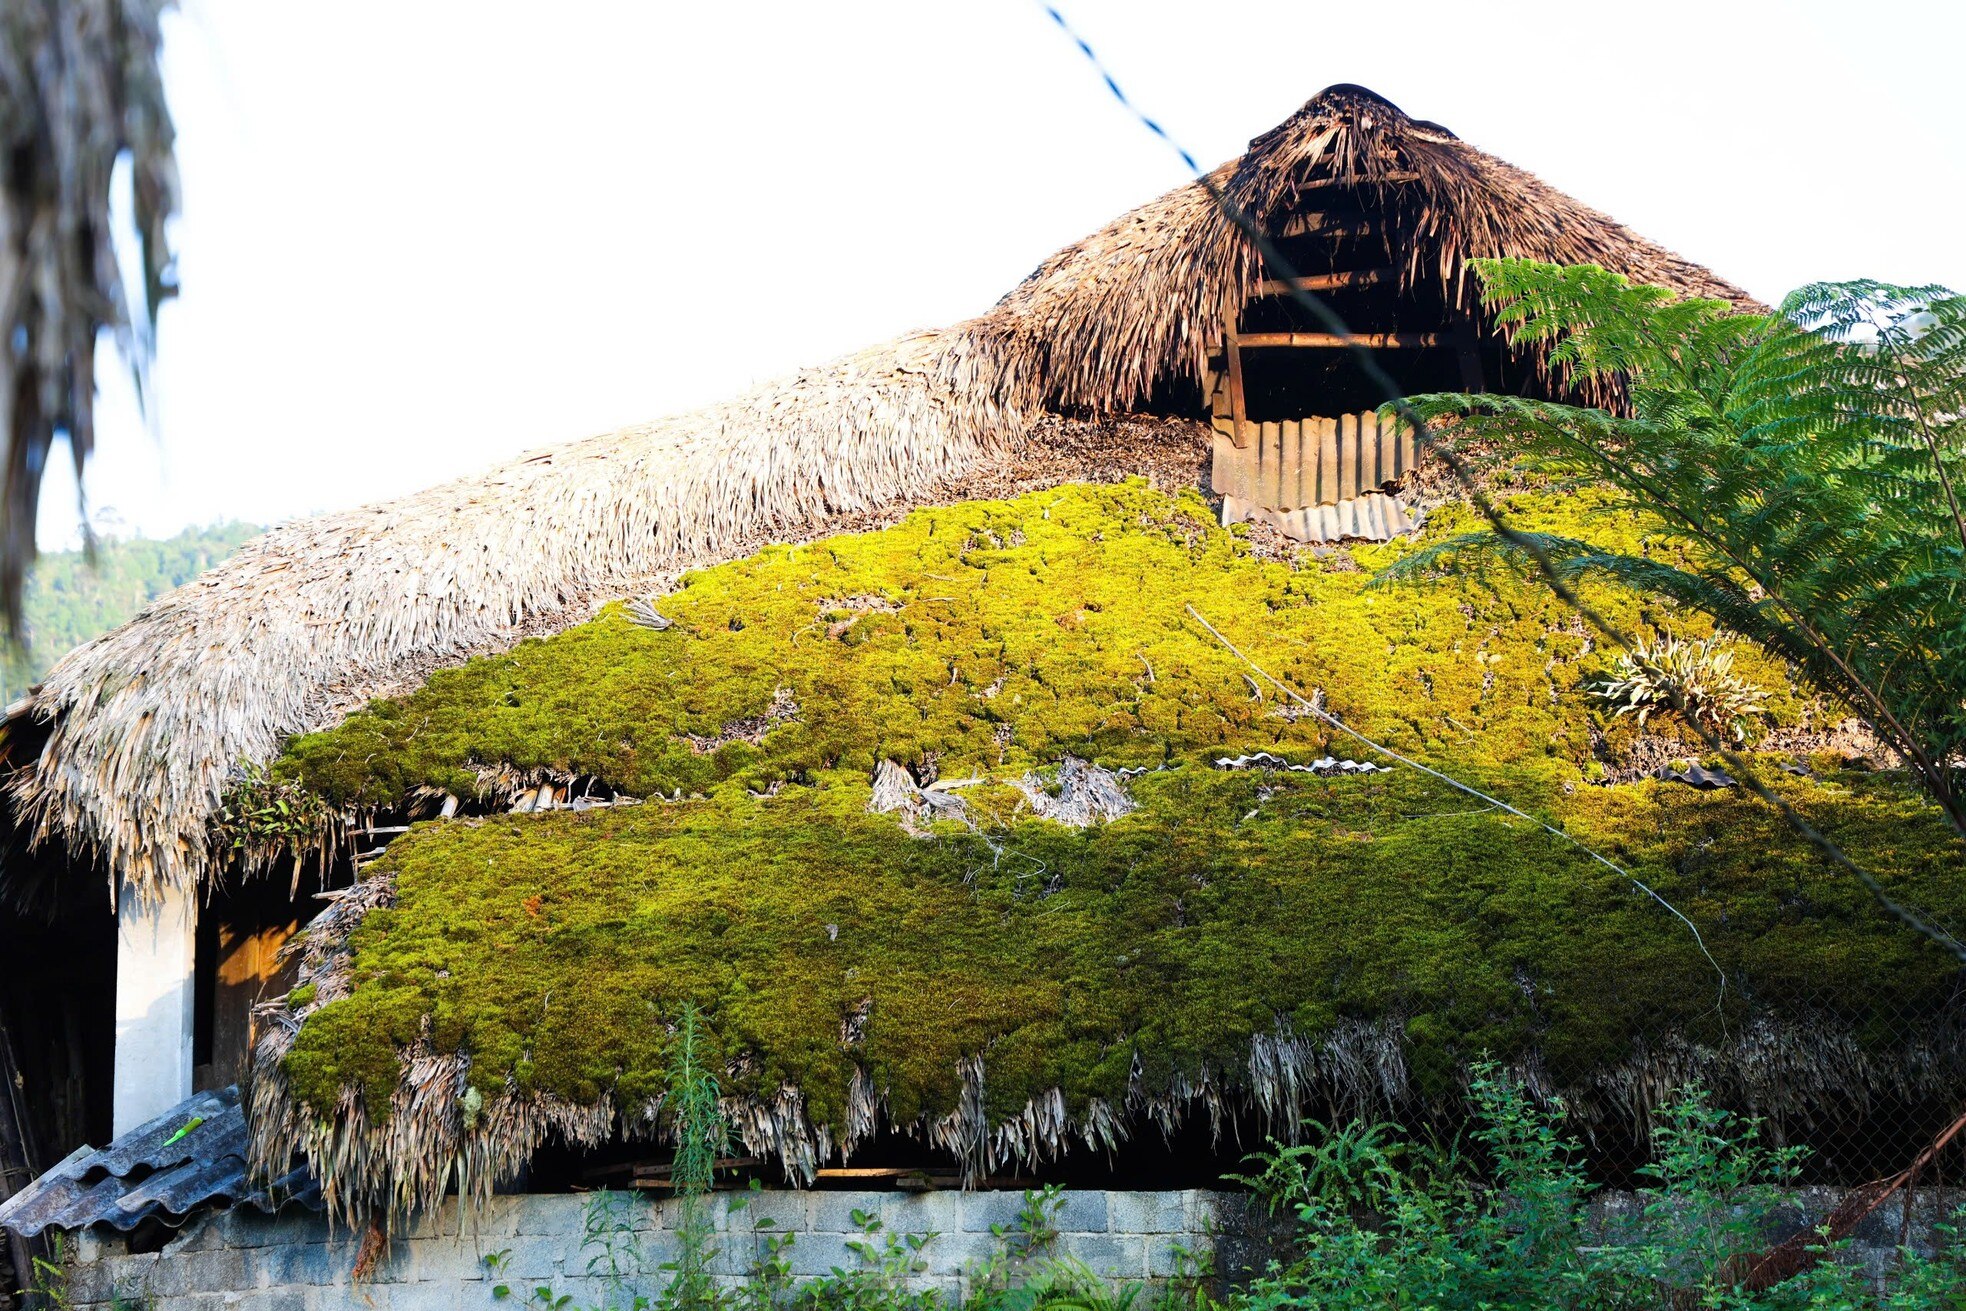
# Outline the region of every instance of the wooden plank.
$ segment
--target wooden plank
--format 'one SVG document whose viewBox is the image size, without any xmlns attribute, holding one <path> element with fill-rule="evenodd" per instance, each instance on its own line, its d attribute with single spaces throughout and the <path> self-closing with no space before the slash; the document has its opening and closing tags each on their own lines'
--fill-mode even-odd
<svg viewBox="0 0 1966 1311">
<path fill-rule="evenodd" d="M 1257 296 L 1277 296 L 1286 295 L 1295 290 L 1313 292 L 1374 285 L 1391 278 L 1395 271 L 1390 267 L 1379 267 L 1303 276 L 1287 279 L 1265 279 L 1258 282 L 1256 292 Z"/>
<path fill-rule="evenodd" d="M 1375 349 L 1400 348 L 1431 348 L 1440 344 L 1440 333 L 1369 333 L 1355 334 L 1349 339 L 1337 334 L 1306 332 L 1263 332 L 1235 335 L 1231 347 L 1231 371 L 1233 377 L 1240 377 L 1240 367 L 1235 351 L 1240 348 L 1311 348 L 1334 349 L 1357 345 Z"/>
<path fill-rule="evenodd" d="M 1231 323 L 1225 339 L 1231 423 L 1231 439 L 1239 449 L 1247 444 L 1247 416 L 1239 345 Z"/>
<path fill-rule="evenodd" d="M 1339 437 L 1337 419 L 1330 417 L 1319 417 L 1317 421 L 1320 446 L 1318 461 L 1318 504 L 1335 504 L 1338 500 Z"/>
</svg>

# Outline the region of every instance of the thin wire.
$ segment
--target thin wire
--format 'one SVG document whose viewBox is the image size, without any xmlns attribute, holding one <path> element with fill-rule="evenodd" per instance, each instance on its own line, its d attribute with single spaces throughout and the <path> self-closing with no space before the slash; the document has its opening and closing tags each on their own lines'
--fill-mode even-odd
<svg viewBox="0 0 1966 1311">
<path fill-rule="evenodd" d="M 1564 581 L 1541 542 L 1515 528 L 1476 481 L 1470 468 L 1450 446 L 1434 442 L 1428 427 L 1375 356 L 1324 299 L 1298 285 L 1298 273 L 1262 230 L 1216 185 L 1191 154 L 1162 125 L 1134 104 L 1086 39 L 1076 32 L 1055 5 L 1040 0 L 1040 7 L 1080 50 L 1121 106 L 1177 153 L 1221 212 L 1256 249 L 1268 271 L 1284 283 L 1291 298 L 1314 315 L 1341 340 L 1365 375 L 1388 399 L 1387 404 L 1414 433 L 1416 446 L 1437 456 L 1446 464 L 1482 517 L 1505 542 L 1529 556 L 1552 593 L 1606 637 L 1631 651 L 1638 649 L 1634 641 Z M 1966 943 L 1890 896 L 1878 879 L 1860 866 L 1763 781 L 1752 763 L 1686 710 L 1685 699 L 1675 681 L 1663 680 L 1670 702 L 1707 748 L 1723 759 L 1736 777 L 1760 800 L 1776 809 L 1799 834 L 1864 886 L 1881 909 L 1966 963 Z"/>
<path fill-rule="evenodd" d="M 1651 898 L 1688 928 L 1701 952 L 1720 979 L 1720 994 L 1723 999 L 1727 989 L 1727 975 L 1709 950 L 1697 925 L 1646 882 L 1573 836 L 1524 811 L 1364 735 L 1267 672 L 1226 637 L 1190 603 L 1185 606 L 1187 613 L 1238 659 L 1314 717 L 1386 757 L 1443 782 L 1461 792 L 1526 821 L 1570 845 L 1619 876 Z"/>
</svg>

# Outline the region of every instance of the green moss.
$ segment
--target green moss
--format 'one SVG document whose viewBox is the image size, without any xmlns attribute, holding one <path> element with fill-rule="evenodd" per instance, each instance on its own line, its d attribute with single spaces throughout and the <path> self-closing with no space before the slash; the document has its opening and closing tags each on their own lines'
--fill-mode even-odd
<svg viewBox="0 0 1966 1311">
<path fill-rule="evenodd" d="M 659 632 L 633 625 L 618 608 L 566 633 L 436 674 L 410 697 L 375 703 L 333 730 L 296 740 L 273 772 L 336 804 L 391 805 L 421 784 L 471 795 L 479 764 L 589 773 L 637 796 L 863 775 L 883 756 L 914 766 L 934 757 L 944 772 L 1023 770 L 1074 752 L 1115 764 L 1153 765 L 1220 744 L 1319 746 L 1325 730 L 1275 715 L 1273 694 L 1252 695 L 1241 664 L 1202 634 L 1184 610 L 1191 603 L 1282 679 L 1323 690 L 1332 709 L 1403 750 L 1548 764 L 1570 778 L 1589 756 L 1590 699 L 1564 695 L 1608 662 L 1541 586 L 1509 578 L 1420 590 L 1371 590 L 1369 573 L 1403 547 L 1359 549 L 1339 567 L 1292 568 L 1258 560 L 1192 495 L 1171 499 L 1138 484 L 1065 489 L 919 512 L 887 531 L 780 549 L 693 575 L 659 606 L 676 627 Z M 1513 508 L 1526 527 L 1573 531 L 1598 503 L 1581 496 L 1522 496 Z M 767 714 L 781 688 L 799 713 L 755 744 L 725 731 Z M 1628 594 L 1599 589 L 1592 598 L 1629 628 L 1650 631 L 1651 608 Z M 1628 521 L 1593 522 L 1594 539 L 1636 549 L 1643 534 Z M 1740 672 L 1766 686 L 1785 688 L 1779 669 L 1744 651 Z M 1445 512 L 1434 531 L 1456 532 L 1464 515 Z M 1794 698 L 1781 697 L 1776 713 L 1793 718 Z"/>
<path fill-rule="evenodd" d="M 1948 962 L 1893 930 L 1755 802 L 1655 783 L 1603 789 L 1581 783 L 1598 719 L 1577 686 L 1606 662 L 1539 587 L 1507 579 L 1375 592 L 1357 568 L 1265 564 L 1210 522 L 1202 502 L 1131 486 L 1080 487 L 915 514 L 893 530 L 778 550 L 694 576 L 660 608 L 677 626 L 654 633 L 617 614 L 434 677 L 424 689 L 293 744 L 274 774 L 336 803 L 390 804 L 419 783 L 470 791 L 479 763 L 595 773 L 634 795 L 702 794 L 633 808 L 419 825 L 389 849 L 400 900 L 356 931 L 354 993 L 307 1016 L 286 1066 L 298 1096 L 323 1109 L 352 1084 L 380 1111 L 398 1076 L 398 1050 L 426 1031 L 438 1049 L 470 1052 L 474 1086 L 636 1099 L 664 1086 L 667 1021 L 689 1000 L 702 1005 L 722 1050 L 747 1057 L 734 1091 L 801 1085 L 816 1120 L 837 1122 L 854 1065 L 867 1067 L 899 1116 L 954 1107 L 959 1058 L 982 1052 L 993 1114 L 1055 1083 L 1075 1105 L 1121 1092 L 1138 1053 L 1149 1084 L 1243 1066 L 1250 1038 L 1284 1020 L 1309 1035 L 1349 1018 L 1405 1017 L 1418 1076 L 1440 1089 L 1469 1055 L 1540 1047 L 1560 1079 L 1624 1055 L 1636 1024 L 1708 1033 L 1746 1008 L 1818 999 L 1863 980 L 1865 1003 L 1910 1004 L 1947 986 Z M 1184 612 L 1190 602 L 1266 666 L 1369 732 L 1494 788 L 1627 862 L 1698 922 L 1733 979 L 1729 1012 L 1715 1012 L 1710 969 L 1685 928 L 1628 884 L 1568 846 L 1410 771 L 1341 779 L 1217 771 L 1208 762 L 1225 751 L 1361 754 L 1314 722 L 1285 715 Z M 1786 783 L 1801 808 L 1933 913 L 1959 913 L 1958 849 L 1916 801 L 1863 780 Z M 1151 770 L 1129 781 L 1139 812 L 1086 833 L 1027 820 L 1004 782 L 1070 752 Z M 872 766 L 883 757 L 997 781 L 967 792 L 979 824 L 920 839 L 866 810 Z M 1563 530 L 1591 501 L 1525 497 L 1515 509 L 1530 526 Z M 1799 712 L 1777 668 L 1743 655 L 1742 673 L 1776 690 L 1779 716 Z M 1634 628 L 1657 618 L 1637 597 L 1604 591 L 1592 599 Z M 797 702 L 797 719 L 754 731 L 781 687 Z M 842 1025 L 864 1013 L 864 1036 L 843 1046 Z M 1368 570 L 1400 548 L 1358 550 Z"/>
<path fill-rule="evenodd" d="M 312 983 L 295 986 L 287 995 L 287 1006 L 293 1010 L 301 1010 L 313 1002 L 318 992 L 318 986 Z"/>
</svg>

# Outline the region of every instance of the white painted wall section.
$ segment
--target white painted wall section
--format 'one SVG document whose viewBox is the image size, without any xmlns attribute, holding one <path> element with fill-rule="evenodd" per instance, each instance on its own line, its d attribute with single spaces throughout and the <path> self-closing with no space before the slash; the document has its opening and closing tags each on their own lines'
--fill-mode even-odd
<svg viewBox="0 0 1966 1311">
<path fill-rule="evenodd" d="M 139 902 L 126 887 L 119 895 L 113 1100 L 113 1133 L 119 1136 L 170 1109 L 193 1092 L 196 894 L 184 889 L 165 890 Z"/>
</svg>

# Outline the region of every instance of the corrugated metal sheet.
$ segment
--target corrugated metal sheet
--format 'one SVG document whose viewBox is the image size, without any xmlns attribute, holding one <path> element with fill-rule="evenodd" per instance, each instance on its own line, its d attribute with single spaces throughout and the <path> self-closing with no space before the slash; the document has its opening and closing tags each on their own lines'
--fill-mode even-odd
<svg viewBox="0 0 1966 1311">
<path fill-rule="evenodd" d="M 1223 523 L 1254 522 L 1266 524 L 1294 540 L 1310 543 L 1327 543 L 1350 539 L 1387 541 L 1396 535 L 1412 531 L 1418 525 L 1396 498 L 1376 492 L 1330 505 L 1316 505 L 1280 511 L 1252 503 L 1234 495 L 1224 496 L 1222 513 Z"/>
<path fill-rule="evenodd" d="M 1237 446 L 1229 436 L 1217 431 L 1212 444 L 1211 483 L 1215 491 L 1267 508 L 1285 511 L 1320 505 L 1334 506 L 1365 497 L 1402 478 L 1415 467 L 1414 433 L 1372 411 L 1360 414 L 1267 422 L 1245 422 L 1243 446 Z"/>
<path fill-rule="evenodd" d="M 247 1128 L 236 1087 L 196 1094 L 164 1114 L 128 1132 L 103 1149 L 82 1147 L 0 1206 L 0 1225 L 30 1238 L 49 1228 L 78 1229 L 102 1223 L 126 1232 L 150 1216 L 177 1225 L 202 1209 L 249 1204 L 271 1213 L 290 1202 L 320 1208 L 319 1189 L 305 1168 L 297 1169 L 268 1187 L 254 1186 L 247 1172 Z"/>
</svg>

